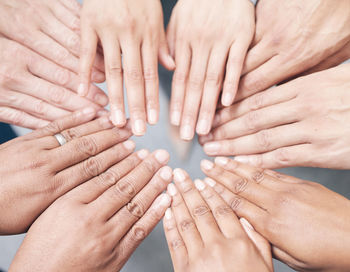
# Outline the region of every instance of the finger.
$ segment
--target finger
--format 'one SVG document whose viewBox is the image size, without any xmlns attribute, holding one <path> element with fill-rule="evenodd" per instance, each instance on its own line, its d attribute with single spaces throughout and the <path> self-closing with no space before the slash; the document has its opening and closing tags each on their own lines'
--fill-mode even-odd
<svg viewBox="0 0 350 272">
<path fill-rule="evenodd" d="M 242 197 L 236 195 L 224 186 L 218 183 L 214 180 L 210 178 L 205 178 L 205 182 L 214 189 L 229 206 L 237 215 L 239 217 L 243 217 L 253 224 L 255 228 L 259 233 L 263 233 L 264 229 L 263 230 L 264 223 L 262 222 L 267 222 L 269 219 L 269 215 L 267 211 Z"/>
<path fill-rule="evenodd" d="M 142 48 L 142 56 L 143 72 L 145 84 L 145 92 L 147 115 L 147 119 L 149 124 L 154 125 L 157 123 L 159 116 L 159 85 L 158 70 L 157 53 L 157 49 L 154 45 L 150 38 L 143 41 Z"/>
<path fill-rule="evenodd" d="M 284 147 L 279 148 L 272 151 L 261 154 L 244 156 L 236 156 L 235 160 L 240 162 L 249 164 L 258 167 L 272 169 L 300 166 L 307 167 L 313 167 L 322 166 L 321 161 L 318 165 L 317 160 L 321 158 L 314 158 L 312 154 L 317 154 L 317 150 L 314 149 L 311 144 L 301 144 L 297 145 Z"/>
<path fill-rule="evenodd" d="M 120 48 L 118 42 L 115 38 L 115 36 L 110 33 L 104 33 L 101 37 L 104 50 L 106 70 L 106 75 L 109 95 L 110 99 L 111 107 L 111 119 L 114 125 L 118 127 L 122 127 L 125 125 L 126 121 L 124 103 L 123 77 L 123 73 Z"/>
<path fill-rule="evenodd" d="M 211 187 L 206 185 L 202 180 L 195 180 L 195 185 L 199 192 L 208 205 L 213 214 L 218 225 L 221 231 L 226 238 L 232 238 L 241 236 L 242 232 L 239 226 L 237 217 L 232 210 L 227 204 Z"/>
<path fill-rule="evenodd" d="M 82 22 L 81 39 L 81 47 L 80 54 L 79 69 L 80 83 L 77 91 L 79 95 L 84 96 L 88 94 L 91 81 L 91 74 L 92 68 L 96 54 L 98 38 L 94 30 L 86 23 Z"/>
<path fill-rule="evenodd" d="M 179 126 L 181 122 L 181 118 L 183 110 L 183 106 L 185 97 L 185 92 L 188 74 L 190 68 L 191 58 L 191 50 L 187 44 L 180 44 L 182 45 L 177 45 L 176 49 L 175 60 L 176 64 L 176 68 L 174 72 L 172 83 L 172 88 L 170 106 L 170 118 L 171 124 L 175 126 Z"/>
<path fill-rule="evenodd" d="M 6 107 L 0 106 L 0 121 L 2 122 L 11 124 L 31 129 L 38 129 L 43 127 L 49 124 L 50 123 L 46 120 L 41 119 L 30 115 L 22 111 L 17 110 L 9 107 Z"/>
<path fill-rule="evenodd" d="M 241 176 L 236 172 L 229 171 L 207 160 L 203 160 L 201 163 L 201 168 L 204 173 L 209 177 L 216 180 L 218 182 L 223 185 L 235 194 L 240 196 L 259 205 L 265 205 L 271 202 L 269 189 L 265 188 L 257 183 L 262 181 L 261 175 L 256 174 L 254 181 L 244 176 Z M 237 164 L 236 162 L 230 161 L 226 164 Z"/>
<path fill-rule="evenodd" d="M 13 108 L 26 113 L 34 117 L 36 117 L 42 120 L 48 121 L 52 121 L 61 118 L 70 114 L 70 112 L 59 108 L 45 102 L 44 101 L 28 95 L 17 92 L 15 92 L 8 90 L 2 90 L 2 96 L 0 106 L 4 106 Z"/>
<path fill-rule="evenodd" d="M 305 182 L 301 179 L 291 176 L 286 175 L 280 172 L 275 171 L 268 169 L 266 169 L 264 170 L 267 175 L 274 178 L 275 179 L 279 181 L 294 184 L 302 183 Z"/>
<path fill-rule="evenodd" d="M 233 102 L 235 98 L 237 91 L 238 86 L 247 50 L 248 50 L 249 42 L 237 41 L 231 46 L 228 58 L 226 67 L 226 71 L 223 89 L 222 97 L 222 101 L 221 101 L 224 106 L 230 106 Z"/>
<path fill-rule="evenodd" d="M 247 155 L 263 153 L 283 147 L 302 144 L 310 143 L 312 135 L 308 132 L 302 129 L 300 123 L 291 124 L 277 127 L 271 129 L 261 130 L 260 132 L 231 140 L 226 140 L 210 142 L 204 145 L 204 150 L 207 155 L 212 156 L 219 155 L 223 156 L 242 155 Z"/>
<path fill-rule="evenodd" d="M 143 217 L 157 196 L 163 192 L 171 181 L 172 177 L 172 171 L 170 167 L 165 166 L 158 171 L 147 185 L 126 205 L 115 215 L 109 219 L 108 223 L 112 226 L 118 225 L 118 229 L 113 230 L 113 237 L 118 241 L 122 238 L 135 223 L 138 220 Z M 170 196 L 167 196 L 169 199 L 170 201 Z"/>
<path fill-rule="evenodd" d="M 72 31 L 76 32 L 80 31 L 80 16 L 75 14 L 75 12 L 70 9 L 71 8 L 66 7 L 62 1 L 56 1 L 52 3 L 51 11 L 60 22 L 61 22 Z M 79 53 L 79 49 L 78 47 L 78 51 Z"/>
<path fill-rule="evenodd" d="M 92 120 L 96 115 L 96 112 L 94 108 L 86 108 L 75 112 L 61 119 L 55 121 L 49 124 L 41 129 L 35 131 L 25 136 L 23 136 L 27 139 L 31 139 L 38 138 L 46 136 L 52 136 L 65 130 L 85 123 Z"/>
<path fill-rule="evenodd" d="M 126 140 L 132 136 L 131 132 L 129 128 L 112 128 L 114 129 L 105 130 L 79 138 L 74 139 L 67 143 L 54 149 L 52 156 L 56 159 L 54 164 L 57 170 L 64 169 L 68 165 L 73 165 L 98 154 L 103 151 L 117 144 Z M 66 155 L 70 153 L 70 156 Z"/>
<path fill-rule="evenodd" d="M 195 125 L 197 122 L 198 114 L 203 92 L 204 81 L 207 69 L 209 58 L 209 50 L 204 49 L 202 50 L 198 49 L 194 49 L 192 57 L 191 67 L 186 87 L 185 99 L 184 104 L 182 116 L 181 123 L 180 135 L 182 139 L 187 141 L 192 140 L 194 135 L 195 129 Z"/>
<path fill-rule="evenodd" d="M 121 160 L 103 173 L 75 188 L 72 193 L 76 194 L 81 201 L 86 204 L 94 201 L 103 193 L 112 186 L 116 184 L 119 180 L 123 178 L 142 162 L 144 153 L 147 151 L 141 150 L 130 155 L 126 158 Z"/>
<path fill-rule="evenodd" d="M 273 271 L 273 264 L 272 259 L 271 246 L 269 242 L 261 235 L 255 231 L 253 227 L 246 219 L 242 218 L 241 217 L 240 221 L 243 228 L 260 253 L 260 254 L 263 258 L 266 264 L 267 264 L 271 271 Z"/>
<path fill-rule="evenodd" d="M 176 65 L 175 66 L 175 62 L 170 52 L 170 51 L 166 37 L 163 26 L 161 26 L 160 35 L 160 40 L 158 54 L 158 59 L 162 66 L 171 71 L 175 69 Z"/>
<path fill-rule="evenodd" d="M 209 133 L 211 127 L 215 112 L 220 92 L 222 86 L 222 82 L 224 75 L 225 61 L 226 63 L 228 49 L 224 47 L 214 48 L 211 53 L 208 65 L 204 87 L 202 99 L 198 121 L 196 130 L 199 135 L 205 135 Z"/>
<path fill-rule="evenodd" d="M 140 48 L 140 46 L 133 41 L 127 43 L 121 44 L 123 56 L 124 76 L 127 93 L 130 116 L 130 118 L 134 135 L 138 136 L 142 136 L 146 131 L 146 122 L 145 99 L 144 80 Z"/>
<path fill-rule="evenodd" d="M 174 269 L 174 271 L 183 271 L 189 262 L 187 250 L 182 238 L 177 227 L 175 219 L 172 212 L 171 208 L 168 208 L 165 213 L 165 216 L 163 220 L 163 226 L 167 242 L 171 257 Z"/>
<path fill-rule="evenodd" d="M 256 93 L 266 89 L 280 82 L 285 78 L 286 74 L 290 74 L 290 69 L 287 65 L 283 65 L 283 61 L 282 57 L 278 56 L 274 56 L 269 60 L 265 63 L 254 70 L 248 73 L 242 77 L 240 81 L 237 95 L 235 101 L 239 101 Z"/>
<path fill-rule="evenodd" d="M 75 0 L 59 0 L 62 4 L 77 16 L 79 17 L 81 12 L 81 5 Z"/>
<path fill-rule="evenodd" d="M 171 208 L 176 222 L 177 228 L 187 249 L 188 254 L 190 259 L 200 252 L 204 245 L 201 236 L 191 215 L 183 199 L 182 195 L 178 192 L 177 187 L 173 184 L 169 184 L 167 192 L 172 198 L 172 203 Z"/>
<path fill-rule="evenodd" d="M 142 241 L 148 236 L 164 215 L 165 211 L 169 207 L 170 203 L 170 199 L 165 193 L 156 199 L 150 209 L 146 213 L 132 228 L 125 236 L 120 242 L 118 246 L 114 250 L 119 253 L 122 252 L 123 254 L 120 258 L 125 261 L 119 264 L 119 270 L 129 258 L 130 256 Z"/>
<path fill-rule="evenodd" d="M 105 192 L 96 200 L 94 205 L 98 207 L 104 207 L 103 212 L 101 212 L 101 216 L 107 220 L 112 217 L 115 213 L 125 205 L 141 190 L 147 185 L 157 171 L 168 162 L 169 158 L 169 154 L 164 150 L 158 150 L 150 155 L 139 165 L 131 172 L 126 176 L 117 182 L 118 183 Z M 144 154 L 146 156 L 148 155 Z"/>
</svg>

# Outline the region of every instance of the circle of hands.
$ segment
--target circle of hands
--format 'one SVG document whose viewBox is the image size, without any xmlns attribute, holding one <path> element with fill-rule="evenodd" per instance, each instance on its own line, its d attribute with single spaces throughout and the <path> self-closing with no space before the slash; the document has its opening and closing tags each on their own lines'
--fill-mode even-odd
<svg viewBox="0 0 350 272">
<path fill-rule="evenodd" d="M 74 0 L 0 0 L 0 121 L 35 130 L 0 146 L 0 234 L 7 235 L 28 232 L 11 265 L 10 271 L 119 271 L 134 251 L 163 217 L 164 230 L 175 271 L 273 271 L 272 256 L 297 270 L 350 271 L 350 200 L 316 183 L 281 174 L 268 169 L 296 166 L 349 169 L 349 132 L 350 104 L 349 85 L 350 65 L 341 63 L 350 58 L 350 1 L 317 0 L 303 1 L 260 0 L 255 7 L 249 0 L 178 0 L 174 8 L 166 32 L 163 25 L 162 3 L 158 0 L 85 0 L 82 6 Z M 168 69 L 174 71 L 169 109 L 171 124 L 176 128 L 181 139 L 189 141 L 197 134 L 206 154 L 217 158 L 198 162 L 207 178 L 194 180 L 182 169 L 173 170 L 168 166 L 169 154 L 164 150 L 157 150 L 152 153 L 145 149 L 134 151 L 135 143 L 129 139 L 132 135 L 141 136 L 146 133 L 146 124 L 155 125 L 159 118 L 158 62 Z M 108 96 L 95 84 L 107 80 Z M 68 142 L 61 146 L 54 136 L 60 133 Z M 126 119 L 124 85 L 131 119 Z M 110 112 L 103 108 L 110 103 Z"/>
</svg>

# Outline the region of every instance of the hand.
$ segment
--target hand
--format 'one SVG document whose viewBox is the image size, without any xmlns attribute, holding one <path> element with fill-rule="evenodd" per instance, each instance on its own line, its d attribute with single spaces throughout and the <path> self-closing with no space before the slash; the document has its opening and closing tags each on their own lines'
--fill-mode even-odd
<svg viewBox="0 0 350 272">
<path fill-rule="evenodd" d="M 227 107 L 232 104 L 237 88 L 246 53 L 254 35 L 255 20 L 254 13 L 254 6 L 249 0 L 222 0 L 214 2 L 209 0 L 179 0 L 173 10 L 167 32 L 171 53 L 175 57 L 176 67 L 173 79 L 170 113 L 171 123 L 176 126 L 181 125 L 181 138 L 188 141 L 193 138 L 195 129 L 200 136 L 209 133 L 220 93 L 223 87 L 222 103 Z"/>
<path fill-rule="evenodd" d="M 243 76 L 241 80 L 236 101 L 240 100 L 253 94 L 259 92 L 296 75 L 313 67 L 343 48 L 350 40 L 350 2 L 346 0 L 337 1 L 337 6 L 334 2 L 326 0 L 312 0 L 308 1 L 300 0 L 291 1 L 269 0 L 260 0 L 257 5 L 256 10 L 256 33 L 252 46 L 247 55 L 243 71 Z"/>
<path fill-rule="evenodd" d="M 81 8 L 76 0 L 14 0 L 10 1 L 4 0 L 0 0 L 0 33 L 8 38 L 16 41 L 31 49 L 44 57 L 69 70 L 76 73 L 79 71 L 80 37 L 79 38 L 80 18 L 80 12 Z M 105 80 L 103 59 L 99 53 L 94 66 L 94 72 L 91 79 L 95 82 L 102 82 Z"/>
<path fill-rule="evenodd" d="M 216 116 L 212 133 L 200 139 L 206 153 L 211 156 L 224 155 L 236 155 L 236 160 L 264 168 L 278 168 L 294 166 L 303 166 L 345 169 L 350 169 L 348 148 L 350 144 L 349 138 L 350 130 L 349 124 L 350 116 L 350 97 L 348 79 L 350 75 L 350 65 L 346 64 L 332 69 L 317 73 L 291 81 L 287 83 L 252 96 L 228 108 L 220 110 Z"/>
<path fill-rule="evenodd" d="M 55 120 L 66 116 L 72 112 L 84 107 L 93 107 L 97 110 L 108 103 L 108 99 L 102 90 L 92 84 L 87 98 L 83 98 L 74 93 L 79 83 L 78 76 L 72 72 L 54 63 L 16 42 L 0 36 L 0 121 L 1 121 L 33 129 L 42 127 Z"/>
<path fill-rule="evenodd" d="M 176 188 L 174 184 L 168 184 L 168 192 L 172 197 L 172 206 L 166 212 L 164 222 L 164 228 L 175 271 L 187 272 L 236 271 L 273 271 L 270 243 L 257 233 L 245 219 L 241 219 L 242 227 L 237 217 L 230 208 L 211 187 L 208 186 L 200 180 L 195 181 L 196 189 L 186 173 L 180 169 L 174 170 L 174 177 Z"/>
<path fill-rule="evenodd" d="M 118 127 L 125 125 L 126 120 L 125 115 L 123 91 L 123 79 L 126 87 L 132 127 L 134 134 L 139 136 L 144 134 L 146 130 L 146 109 L 148 123 L 153 124 L 157 123 L 159 115 L 158 76 L 158 64 L 157 59 L 158 55 L 164 66 L 170 69 L 174 69 L 174 63 L 169 54 L 164 32 L 162 8 L 159 0 L 135 0 L 131 1 L 123 0 L 103 0 L 103 5 L 100 0 L 85 0 L 82 13 L 82 53 L 80 61 L 81 83 L 79 90 L 80 95 L 86 95 L 89 88 L 91 69 L 96 53 L 96 49 L 99 39 L 102 45 L 105 58 L 106 74 L 111 106 L 111 120 Z"/>
<path fill-rule="evenodd" d="M 203 161 L 201 165 L 205 174 L 211 178 L 209 182 L 220 195 L 231 207 L 238 216 L 246 218 L 258 232 L 272 243 L 272 250 L 275 257 L 298 271 L 349 271 L 350 263 L 349 255 L 350 245 L 350 237 L 349 233 L 350 227 L 350 201 L 342 196 L 316 183 L 283 175 L 274 171 L 251 167 L 223 157 L 215 159 L 215 165 L 208 161 Z"/>
<path fill-rule="evenodd" d="M 35 219 L 56 199 L 80 184 L 102 173 L 108 168 L 122 160 L 130 154 L 134 148 L 134 143 L 126 140 L 132 135 L 129 128 L 118 129 L 113 127 L 107 116 L 102 117 L 93 121 L 85 123 L 95 117 L 95 112 L 91 107 L 49 124 L 44 128 L 22 137 L 17 138 L 0 146 L 0 159 L 2 163 L 0 167 L 1 182 L 0 187 L 0 234 L 13 234 L 25 232 Z M 53 135 L 60 133 L 69 141 L 61 147 Z"/>
<path fill-rule="evenodd" d="M 114 165 L 101 175 L 90 180 L 72 190 L 52 204 L 38 219 L 31 227 L 11 266 L 9 271 L 85 271 L 119 271 L 144 238 L 149 234 L 163 216 L 165 211 L 170 205 L 170 197 L 165 194 L 158 196 L 172 180 L 172 172 L 170 167 L 164 166 L 169 158 L 168 153 L 161 149 L 150 155 L 146 150 L 142 150 Z"/>
</svg>

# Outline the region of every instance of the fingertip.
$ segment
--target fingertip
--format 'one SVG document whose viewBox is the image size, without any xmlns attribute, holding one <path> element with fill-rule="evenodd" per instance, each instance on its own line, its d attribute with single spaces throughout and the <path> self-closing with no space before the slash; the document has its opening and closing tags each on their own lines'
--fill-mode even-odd
<svg viewBox="0 0 350 272">
<path fill-rule="evenodd" d="M 223 106 L 228 107 L 232 105 L 234 100 L 234 95 L 230 92 L 224 91 L 224 92 L 222 96 L 221 102 Z"/>
</svg>

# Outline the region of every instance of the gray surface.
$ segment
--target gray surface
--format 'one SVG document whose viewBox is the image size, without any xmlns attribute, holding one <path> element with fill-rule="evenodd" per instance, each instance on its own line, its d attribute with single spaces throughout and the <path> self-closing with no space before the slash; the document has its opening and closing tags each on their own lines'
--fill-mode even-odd
<svg viewBox="0 0 350 272">
<path fill-rule="evenodd" d="M 145 148 L 152 150 L 159 148 L 167 149 L 171 155 L 170 166 L 183 168 L 188 171 L 193 178 L 200 177 L 204 177 L 199 168 L 199 163 L 205 156 L 201 148 L 195 140 L 192 151 L 189 159 L 185 161 L 180 159 L 177 155 L 169 139 L 168 122 L 168 111 L 167 107 L 168 101 L 170 75 L 161 69 L 162 82 L 164 87 L 160 95 L 161 107 L 161 115 L 160 122 L 155 127 L 149 127 L 146 136 L 135 139 L 138 149 Z M 147 271 L 157 272 L 170 271 L 172 270 L 171 262 L 166 244 L 162 228 L 160 224 L 136 251 L 123 269 L 124 272 Z M 349 171 L 338 171 L 321 169 L 299 168 L 290 168 L 282 171 L 288 174 L 296 176 L 300 178 L 317 181 L 323 184 L 333 190 L 350 198 Z M 10 266 L 11 261 L 23 238 L 23 235 L 8 237 L 0 237 L 0 268 L 6 269 Z M 275 270 L 280 272 L 293 271 L 281 263 L 275 262 Z M 168 0 L 171 6 L 174 2 Z"/>
</svg>

